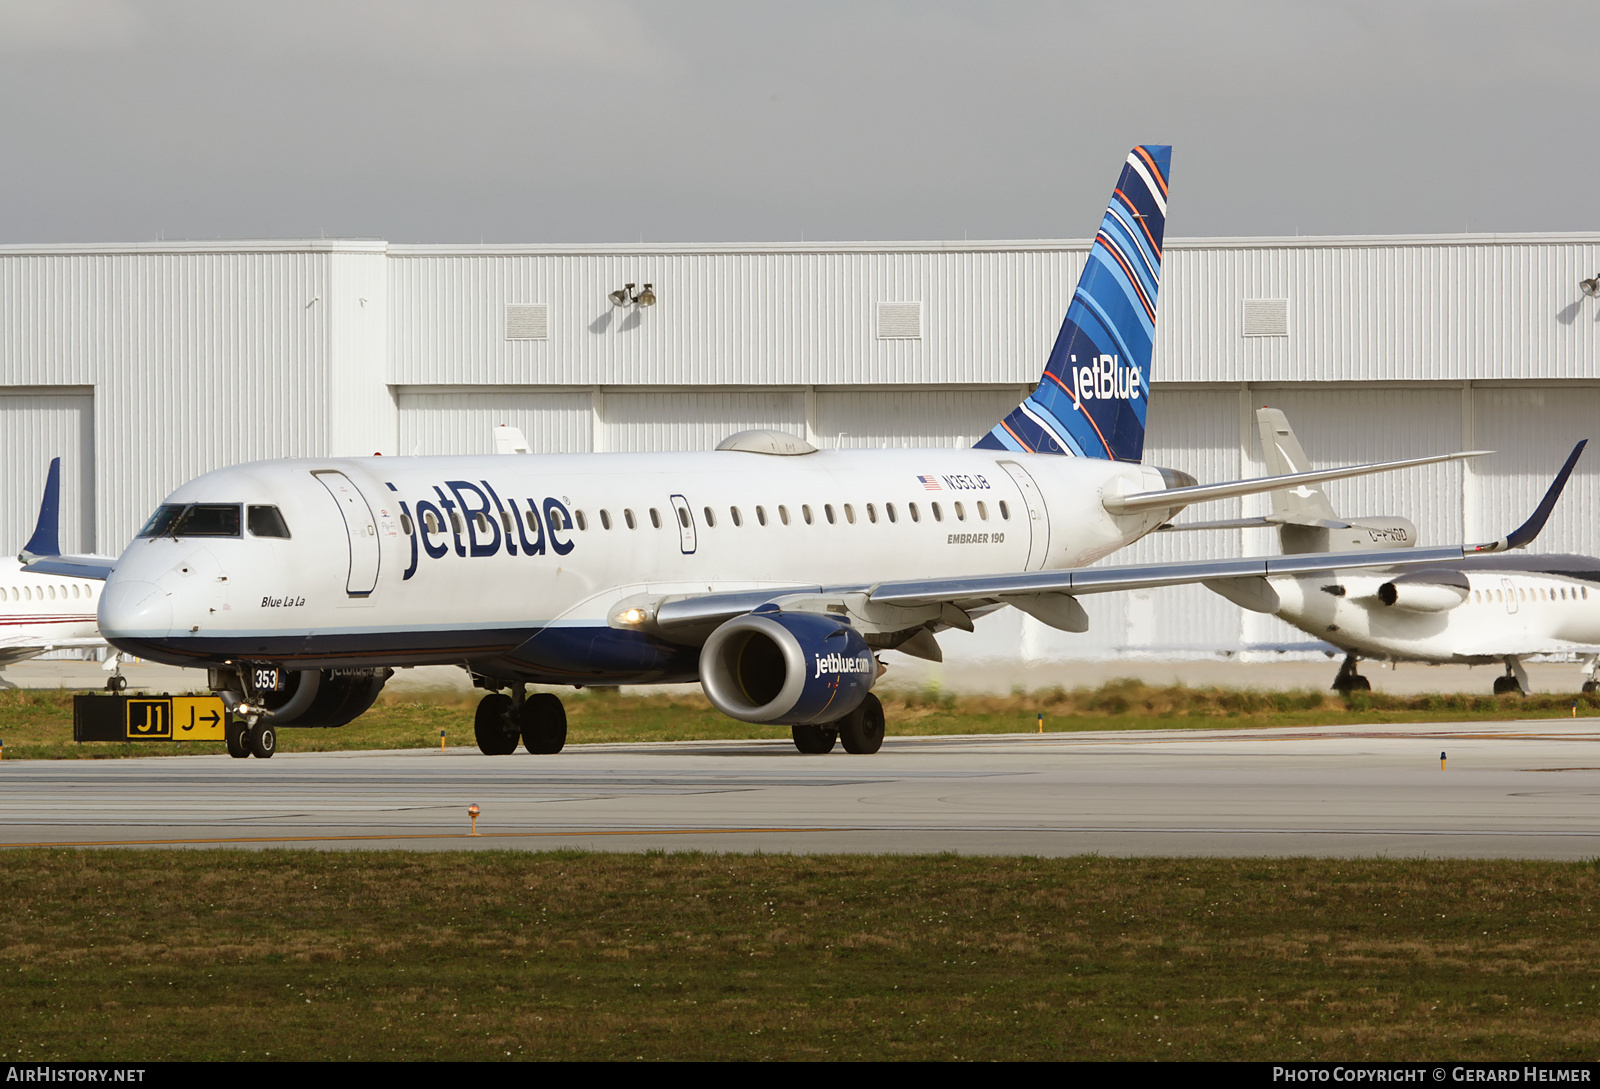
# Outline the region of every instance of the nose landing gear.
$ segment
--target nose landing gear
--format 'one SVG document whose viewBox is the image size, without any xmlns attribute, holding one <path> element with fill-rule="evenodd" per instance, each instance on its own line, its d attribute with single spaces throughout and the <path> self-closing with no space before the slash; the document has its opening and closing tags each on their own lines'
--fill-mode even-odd
<svg viewBox="0 0 1600 1089">
<path fill-rule="evenodd" d="M 1352 653 L 1347 656 L 1331 686 L 1332 690 L 1344 693 L 1359 691 L 1370 691 L 1371 687 L 1369 679 L 1359 674 L 1358 669 L 1359 664 L 1356 655 Z"/>
</svg>

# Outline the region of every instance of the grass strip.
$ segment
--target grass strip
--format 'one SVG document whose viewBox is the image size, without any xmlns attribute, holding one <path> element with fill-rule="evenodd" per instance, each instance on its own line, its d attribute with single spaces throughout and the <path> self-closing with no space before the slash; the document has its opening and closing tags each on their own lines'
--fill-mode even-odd
<svg viewBox="0 0 1600 1089">
<path fill-rule="evenodd" d="M 0 1060 L 307 1059 L 1592 1059 L 1600 1039 L 1596 865 L 1511 861 L 1048 859 L 941 856 L 740 856 L 555 852 L 7 851 L 0 879 Z"/>
<path fill-rule="evenodd" d="M 1314 690 L 1270 691 L 1155 685 L 1124 678 L 1094 688 L 1054 689 L 1003 696 L 956 696 L 935 691 L 882 693 L 890 736 L 1036 732 L 1043 713 L 1045 732 L 1104 730 L 1308 726 L 1563 717 L 1600 714 L 1600 693 L 1574 695 L 1494 696 L 1455 694 L 1408 696 L 1362 693 L 1346 696 Z M 722 715 L 700 694 L 624 696 L 606 688 L 561 692 L 569 720 L 568 743 L 787 738 L 789 729 L 737 722 Z M 316 752 L 438 747 L 441 729 L 450 745 L 473 745 L 473 715 L 481 693 L 438 692 L 386 695 L 358 721 L 336 730 L 283 728 L 279 733 L 280 752 Z M 222 743 L 73 743 L 71 725 L 72 691 L 0 690 L 0 735 L 5 759 L 60 759 L 216 753 Z"/>
</svg>

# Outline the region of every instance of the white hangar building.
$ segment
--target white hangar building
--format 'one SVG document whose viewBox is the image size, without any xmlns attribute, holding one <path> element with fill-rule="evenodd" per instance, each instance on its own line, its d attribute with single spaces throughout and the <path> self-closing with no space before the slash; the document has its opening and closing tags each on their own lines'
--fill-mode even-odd
<svg viewBox="0 0 1600 1089">
<path fill-rule="evenodd" d="M 826 448 L 971 444 L 1036 382 L 1088 250 L 1085 242 L 632 246 L 412 246 L 371 240 L 0 246 L 0 547 L 19 548 L 30 530 L 49 458 L 64 457 L 64 546 L 117 553 L 169 489 L 204 471 L 248 460 L 294 456 L 490 452 L 493 424 L 520 426 L 536 451 L 708 449 L 737 429 L 781 427 Z M 1600 235 L 1171 240 L 1166 248 L 1145 459 L 1212 481 L 1262 474 L 1252 411 L 1263 403 L 1284 409 L 1318 465 L 1374 461 L 1473 447 L 1499 452 L 1473 462 L 1337 483 L 1328 490 L 1340 513 L 1408 515 L 1429 543 L 1492 538 L 1521 522 L 1576 439 L 1600 436 L 1600 301 L 1583 296 L 1577 282 L 1600 272 Z M 1087 600 L 1092 631 L 1068 636 L 1011 611 L 985 620 L 963 654 L 1031 659 L 1209 653 L 1307 644 L 1304 635 L 1193 587 Z M 1538 550 L 1600 551 L 1600 446 L 1580 466 Z M 1107 562 L 1271 552 L 1277 543 L 1263 530 L 1160 534 Z M 1261 499 L 1193 507 L 1185 517 L 1219 519 L 1263 512 Z M 607 295 L 627 284 L 652 287 L 655 305 L 616 307 Z"/>
</svg>

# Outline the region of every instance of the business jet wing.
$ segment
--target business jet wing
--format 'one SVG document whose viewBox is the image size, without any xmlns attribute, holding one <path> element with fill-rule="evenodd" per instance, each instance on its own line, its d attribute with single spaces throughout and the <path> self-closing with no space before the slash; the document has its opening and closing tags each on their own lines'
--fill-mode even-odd
<svg viewBox="0 0 1600 1089">
<path fill-rule="evenodd" d="M 51 461 L 37 522 L 33 534 L 18 556 L 24 570 L 31 573 L 105 580 L 114 568 L 116 558 L 96 555 L 63 555 L 60 548 L 59 535 L 60 460 L 59 456 Z"/>
</svg>

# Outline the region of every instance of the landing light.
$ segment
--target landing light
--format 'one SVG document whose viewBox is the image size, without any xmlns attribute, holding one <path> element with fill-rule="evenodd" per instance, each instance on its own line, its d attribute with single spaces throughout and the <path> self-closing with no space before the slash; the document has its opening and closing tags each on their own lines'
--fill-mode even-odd
<svg viewBox="0 0 1600 1089">
<path fill-rule="evenodd" d="M 636 625 L 644 623 L 648 617 L 644 609 L 633 607 L 619 613 L 616 618 L 619 623 L 630 625 Z"/>
</svg>

